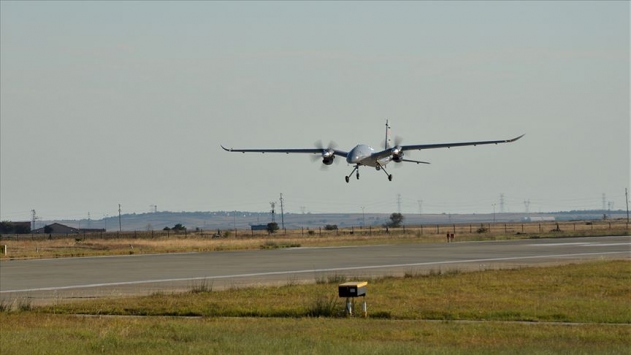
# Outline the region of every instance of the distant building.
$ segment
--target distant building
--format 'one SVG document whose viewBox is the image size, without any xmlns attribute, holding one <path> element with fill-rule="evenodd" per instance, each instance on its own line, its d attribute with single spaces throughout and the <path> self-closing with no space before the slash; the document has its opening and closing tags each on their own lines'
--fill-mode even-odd
<svg viewBox="0 0 631 355">
<path fill-rule="evenodd" d="M 525 222 L 551 222 L 556 220 L 556 218 L 554 217 L 524 217 L 523 220 Z"/>
<path fill-rule="evenodd" d="M 86 229 L 76 228 L 65 225 L 58 223 L 54 223 L 38 229 L 32 231 L 33 234 L 75 234 L 94 233 L 105 232 L 105 229 Z"/>
<path fill-rule="evenodd" d="M 15 222 L 5 221 L 0 223 L 0 233 L 13 234 L 27 234 L 31 232 L 31 221 L 23 222 Z"/>
<path fill-rule="evenodd" d="M 266 224 L 260 224 L 258 225 L 251 225 L 251 230 L 254 231 L 267 231 L 268 227 Z"/>
</svg>

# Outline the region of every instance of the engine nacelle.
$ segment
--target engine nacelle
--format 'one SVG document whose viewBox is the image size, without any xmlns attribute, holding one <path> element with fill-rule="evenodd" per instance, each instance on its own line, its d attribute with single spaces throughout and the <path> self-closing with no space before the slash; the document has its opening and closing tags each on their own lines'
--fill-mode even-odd
<svg viewBox="0 0 631 355">
<path fill-rule="evenodd" d="M 322 163 L 327 166 L 332 164 L 335 158 L 335 152 L 333 149 L 329 148 L 329 149 L 323 151 L 322 154 L 322 159 L 323 157 Z"/>
<path fill-rule="evenodd" d="M 402 161 L 404 155 L 404 153 L 401 147 L 399 145 L 392 150 L 392 160 L 397 163 L 403 162 Z"/>
</svg>

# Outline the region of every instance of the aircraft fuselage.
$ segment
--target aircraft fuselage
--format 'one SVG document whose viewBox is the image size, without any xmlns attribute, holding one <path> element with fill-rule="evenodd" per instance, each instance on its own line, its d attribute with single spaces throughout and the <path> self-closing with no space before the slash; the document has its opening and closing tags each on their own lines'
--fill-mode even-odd
<svg viewBox="0 0 631 355">
<path fill-rule="evenodd" d="M 359 164 L 360 165 L 369 166 L 379 168 L 386 165 L 391 161 L 390 157 L 375 160 L 372 156 L 375 151 L 372 147 L 364 144 L 359 144 L 352 149 L 348 154 L 345 160 L 350 164 L 355 165 Z"/>
</svg>

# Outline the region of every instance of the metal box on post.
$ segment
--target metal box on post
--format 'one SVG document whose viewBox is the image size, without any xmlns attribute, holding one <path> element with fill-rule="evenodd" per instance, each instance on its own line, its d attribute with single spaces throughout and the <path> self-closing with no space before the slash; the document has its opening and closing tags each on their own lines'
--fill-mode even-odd
<svg viewBox="0 0 631 355">
<path fill-rule="evenodd" d="M 339 285 L 338 288 L 339 293 L 339 297 L 357 297 L 366 295 L 367 286 L 368 282 L 363 281 L 359 282 L 347 282 Z"/>
</svg>

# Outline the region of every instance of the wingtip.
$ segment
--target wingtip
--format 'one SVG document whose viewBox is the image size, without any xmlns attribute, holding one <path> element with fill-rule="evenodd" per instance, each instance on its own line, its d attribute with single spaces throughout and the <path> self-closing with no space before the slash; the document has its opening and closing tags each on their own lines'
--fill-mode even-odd
<svg viewBox="0 0 631 355">
<path fill-rule="evenodd" d="M 515 138 L 509 140 L 506 142 L 514 142 L 520 139 L 526 135 L 524 134 L 521 135 Z"/>
<path fill-rule="evenodd" d="M 231 151 L 231 149 L 229 149 L 220 144 L 221 148 L 226 151 Z"/>
</svg>

